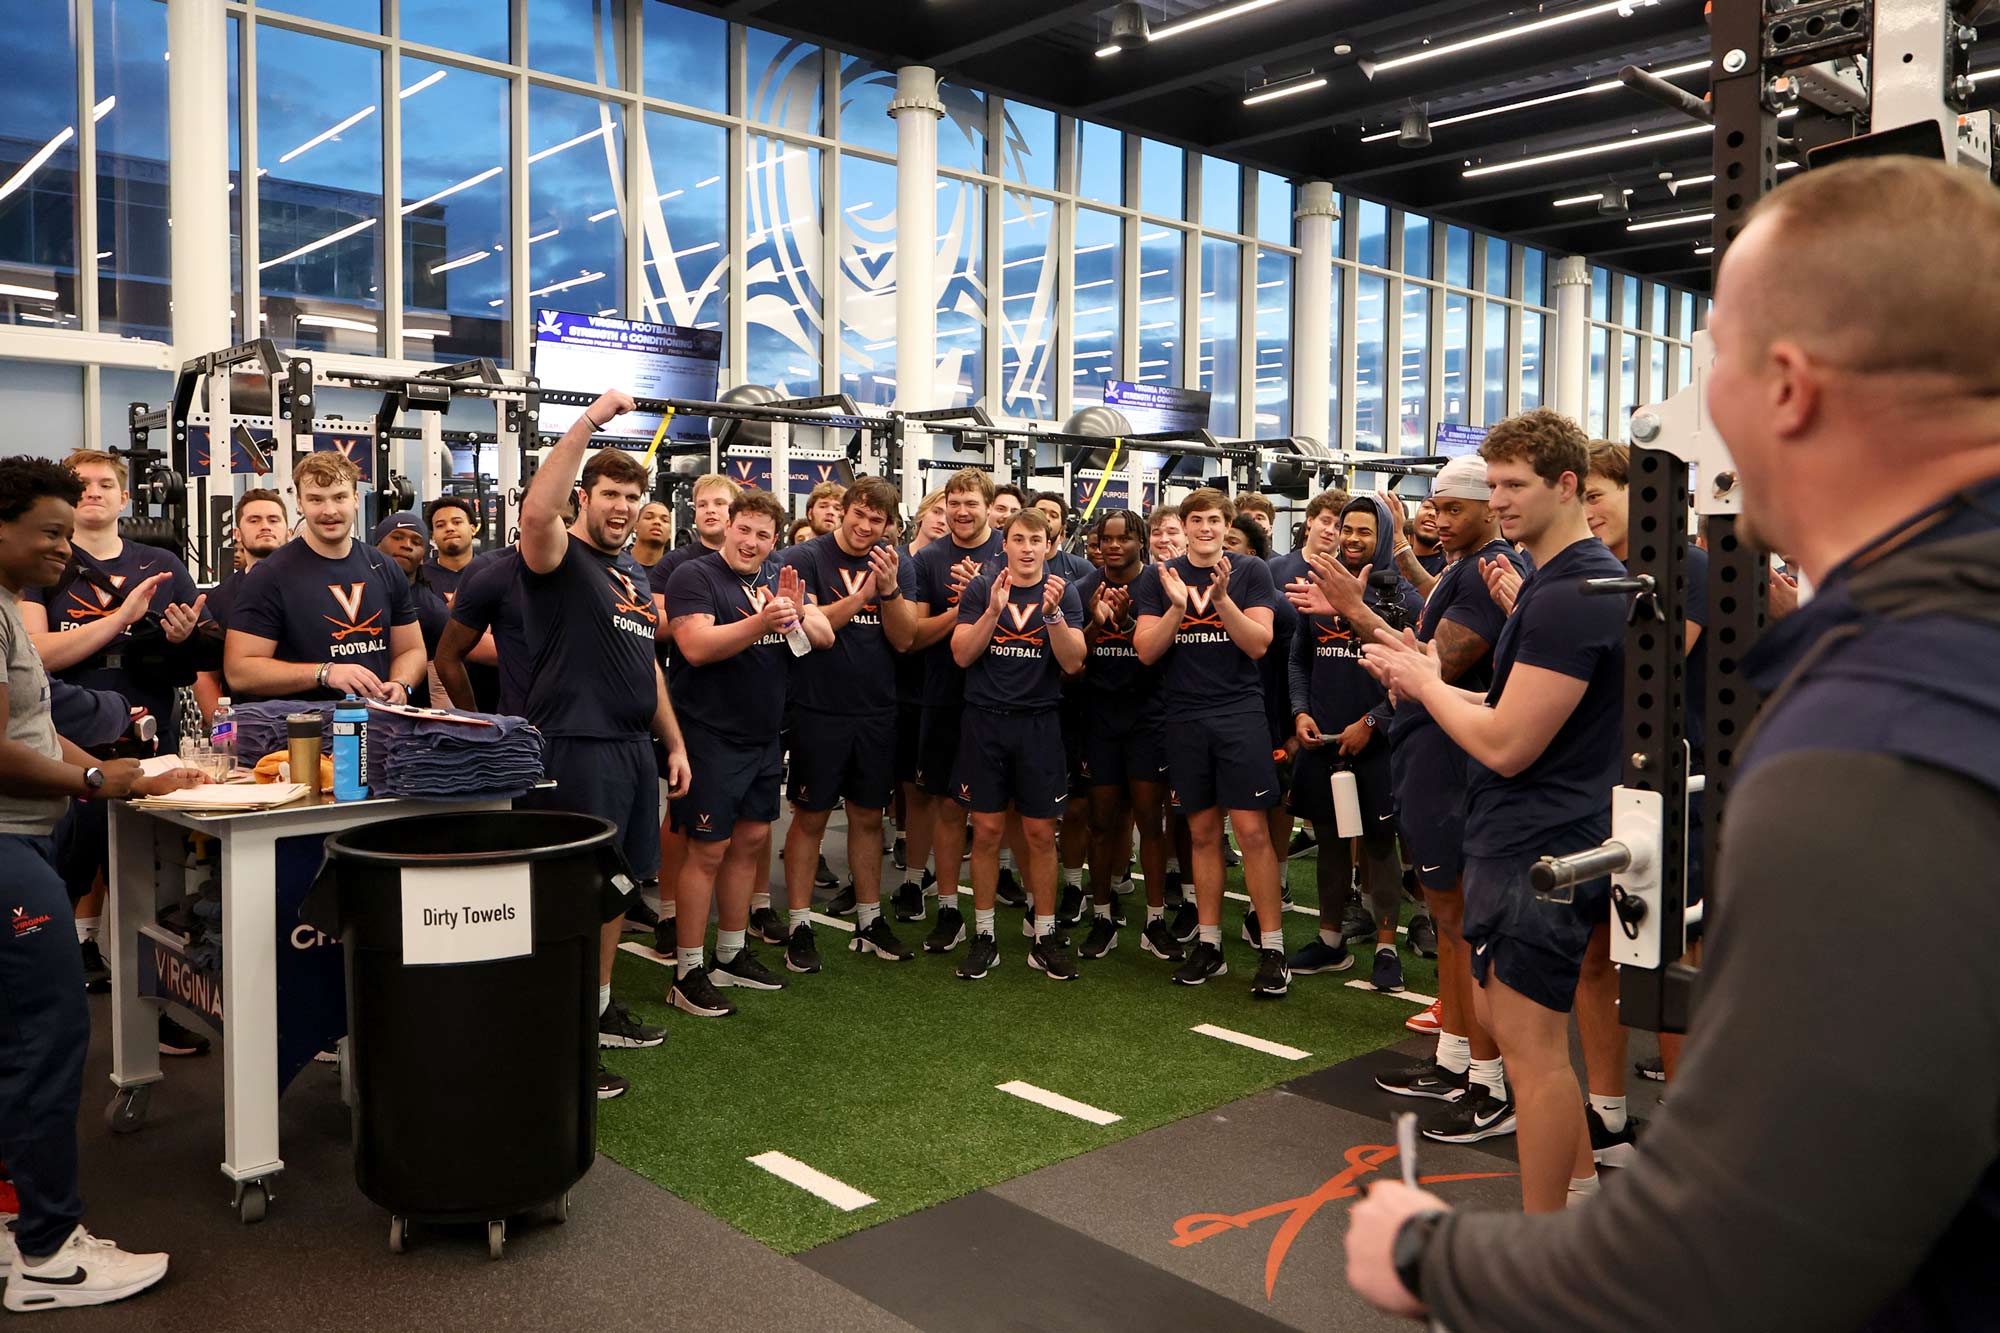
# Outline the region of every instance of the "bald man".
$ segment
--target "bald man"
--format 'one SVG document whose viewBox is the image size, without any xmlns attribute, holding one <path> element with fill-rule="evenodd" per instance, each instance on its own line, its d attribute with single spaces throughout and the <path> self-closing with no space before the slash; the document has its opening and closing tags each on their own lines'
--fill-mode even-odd
<svg viewBox="0 0 2000 1333">
<path fill-rule="evenodd" d="M 1745 530 L 1761 545 L 1791 552 L 1819 594 L 1763 637 L 1745 667 L 1767 701 L 1739 752 L 1686 1063 L 1634 1166 L 1582 1207 L 1536 1217 L 1459 1216 L 1428 1192 L 1380 1183 L 1350 1217 L 1347 1275 L 1364 1297 L 1397 1314 L 1432 1312 L 1453 1330 L 1990 1329 L 2000 1290 L 2000 939 L 2000 589 L 2000 192 L 1968 170 L 1893 156 L 1809 170 L 1763 199 L 1721 265 L 1711 323 L 1716 353 L 1706 403 L 1742 478 Z M 1921 966 L 1922 987 L 1856 984 L 1854 939 Z"/>
</svg>

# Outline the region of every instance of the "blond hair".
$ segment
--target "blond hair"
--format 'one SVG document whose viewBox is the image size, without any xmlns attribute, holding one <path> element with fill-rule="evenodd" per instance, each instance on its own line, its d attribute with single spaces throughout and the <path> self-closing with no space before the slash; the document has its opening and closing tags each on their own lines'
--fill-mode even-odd
<svg viewBox="0 0 2000 1333">
<path fill-rule="evenodd" d="M 63 466 L 75 471 L 82 465 L 97 465 L 109 467 L 116 477 L 121 491 L 128 489 L 129 471 L 124 459 L 104 451 L 80 448 L 73 451 L 63 460 Z"/>
</svg>

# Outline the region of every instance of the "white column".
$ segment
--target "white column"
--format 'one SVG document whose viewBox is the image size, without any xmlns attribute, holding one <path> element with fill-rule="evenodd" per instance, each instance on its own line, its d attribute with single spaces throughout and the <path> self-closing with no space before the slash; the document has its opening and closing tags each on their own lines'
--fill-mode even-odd
<svg viewBox="0 0 2000 1333">
<path fill-rule="evenodd" d="M 168 0 L 170 142 L 175 146 L 170 186 L 172 309 L 172 330 L 175 360 L 184 360 L 231 345 L 230 306 L 232 294 L 228 208 L 227 18 L 223 6 L 210 0 Z M 257 328 L 255 311 L 243 311 L 243 328 Z M 257 218 L 245 215 L 246 232 L 257 228 Z"/>
<path fill-rule="evenodd" d="M 934 379 L 936 374 L 934 265 L 937 240 L 937 128 L 945 109 L 938 96 L 935 71 L 922 65 L 899 68 L 897 93 L 888 110 L 897 125 L 897 231 L 896 276 L 897 408 L 908 412 L 935 407 Z"/>
<path fill-rule="evenodd" d="M 1330 400 L 1332 332 L 1330 326 L 1331 286 L 1333 280 L 1332 223 L 1340 216 L 1331 183 L 1311 180 L 1300 187 L 1295 213 L 1300 251 L 1295 284 L 1296 298 L 1293 358 L 1293 434 L 1331 444 L 1337 439 L 1330 420 Z"/>
<path fill-rule="evenodd" d="M 1570 256 L 1558 260 L 1555 272 L 1555 392 L 1553 402 L 1556 409 L 1580 424 L 1588 422 L 1587 400 L 1589 382 L 1589 269 L 1584 257 Z"/>
</svg>

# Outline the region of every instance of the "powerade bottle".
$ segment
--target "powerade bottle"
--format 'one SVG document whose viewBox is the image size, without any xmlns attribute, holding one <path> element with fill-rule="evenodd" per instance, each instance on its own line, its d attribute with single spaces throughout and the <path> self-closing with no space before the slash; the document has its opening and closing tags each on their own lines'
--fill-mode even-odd
<svg viewBox="0 0 2000 1333">
<path fill-rule="evenodd" d="M 366 705 L 350 693 L 336 706 L 333 718 L 334 797 L 338 801 L 363 800 L 370 792 L 365 782 L 367 713 Z"/>
<path fill-rule="evenodd" d="M 235 727 L 231 698 L 225 696 L 219 697 L 212 717 L 210 738 L 212 748 L 218 753 L 226 757 L 233 767 L 236 758 Z"/>
</svg>

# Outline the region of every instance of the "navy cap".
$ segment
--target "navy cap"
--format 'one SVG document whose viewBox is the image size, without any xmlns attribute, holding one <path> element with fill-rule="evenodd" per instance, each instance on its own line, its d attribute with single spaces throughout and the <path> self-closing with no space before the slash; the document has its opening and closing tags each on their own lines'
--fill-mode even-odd
<svg viewBox="0 0 2000 1333">
<path fill-rule="evenodd" d="M 391 532 L 401 529 L 407 529 L 426 535 L 426 529 L 419 515 L 412 511 L 402 511 L 390 515 L 378 522 L 373 531 L 372 542 L 378 545 Z"/>
</svg>

